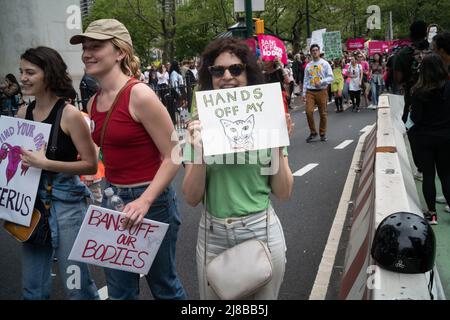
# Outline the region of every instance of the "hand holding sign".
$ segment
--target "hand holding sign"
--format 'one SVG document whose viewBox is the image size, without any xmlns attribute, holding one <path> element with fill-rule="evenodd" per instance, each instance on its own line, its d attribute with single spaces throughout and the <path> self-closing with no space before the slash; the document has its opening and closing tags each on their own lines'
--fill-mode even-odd
<svg viewBox="0 0 450 320">
<path fill-rule="evenodd" d="M 123 229 L 129 229 L 141 223 L 150 208 L 151 204 L 148 200 L 139 197 L 139 198 L 127 204 L 122 212 L 125 214 L 125 218 L 122 224 Z"/>
<path fill-rule="evenodd" d="M 201 121 L 199 120 L 194 120 L 189 122 L 187 130 L 188 134 L 187 138 L 187 142 L 191 144 L 196 150 L 202 150 L 203 146 L 201 138 L 201 132 L 202 128 Z"/>
<path fill-rule="evenodd" d="M 46 156 L 46 146 L 44 143 L 38 151 L 30 151 L 23 148 L 22 148 L 20 157 L 22 161 L 23 166 L 28 167 L 33 167 L 41 169 L 45 169 L 47 160 L 48 160 Z"/>
</svg>

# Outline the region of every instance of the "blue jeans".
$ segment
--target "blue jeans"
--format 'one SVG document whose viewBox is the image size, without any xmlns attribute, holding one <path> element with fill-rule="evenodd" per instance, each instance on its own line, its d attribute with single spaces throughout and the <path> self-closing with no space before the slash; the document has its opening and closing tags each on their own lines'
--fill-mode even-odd
<svg viewBox="0 0 450 320">
<path fill-rule="evenodd" d="M 151 267 L 146 279 L 154 298 L 158 300 L 177 300 L 186 299 L 186 294 L 179 278 L 176 272 L 176 261 L 175 257 L 177 236 L 181 221 L 178 209 L 175 191 L 169 185 L 153 203 L 145 217 L 145 218 L 161 222 L 168 223 L 169 227 Z M 112 269 L 108 268 L 104 268 L 105 272 L 109 298 L 113 300 L 135 300 L 139 299 L 139 274 Z M 111 185 L 117 195 L 119 195 L 126 204 L 140 197 L 145 191 L 147 187 L 119 188 Z M 102 206 L 106 207 L 106 197 L 103 198 Z"/>
<path fill-rule="evenodd" d="M 23 300 L 36 300 L 49 299 L 51 291 L 51 272 L 53 257 L 57 258 L 60 275 L 68 299 L 99 299 L 97 289 L 92 279 L 87 264 L 67 260 L 82 223 L 87 208 L 86 201 L 89 191 L 80 181 L 78 176 L 74 176 L 62 174 L 58 174 L 53 177 L 50 215 L 49 222 L 52 238 L 52 245 L 44 247 L 26 243 L 22 247 L 22 254 Z M 48 198 L 45 187 L 49 184 L 48 176 L 43 173 L 41 177 L 38 192 L 39 196 L 44 200 Z"/>
<path fill-rule="evenodd" d="M 371 86 L 372 99 L 372 103 L 374 106 L 378 106 L 378 99 L 380 92 L 380 85 L 375 82 L 377 81 L 372 81 L 370 82 Z"/>
<path fill-rule="evenodd" d="M 349 83 L 346 83 L 348 82 L 344 80 L 344 88 L 342 92 L 343 97 L 345 101 L 349 101 L 350 100 L 349 91 Z"/>
</svg>

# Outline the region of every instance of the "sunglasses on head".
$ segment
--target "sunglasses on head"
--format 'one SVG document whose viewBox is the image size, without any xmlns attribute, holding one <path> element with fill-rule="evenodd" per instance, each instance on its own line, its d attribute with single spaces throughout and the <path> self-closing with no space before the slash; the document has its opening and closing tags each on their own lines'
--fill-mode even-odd
<svg viewBox="0 0 450 320">
<path fill-rule="evenodd" d="M 228 70 L 232 76 L 236 77 L 242 74 L 243 71 L 245 71 L 246 65 L 244 64 L 233 64 L 227 67 L 218 65 L 208 67 L 209 71 L 213 77 L 223 77 L 223 74 L 224 76 L 226 70 Z"/>
</svg>

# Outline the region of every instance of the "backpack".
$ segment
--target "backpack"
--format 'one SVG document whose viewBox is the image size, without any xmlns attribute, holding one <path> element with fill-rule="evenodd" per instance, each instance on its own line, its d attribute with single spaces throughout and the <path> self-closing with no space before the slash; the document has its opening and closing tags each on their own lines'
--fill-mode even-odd
<svg viewBox="0 0 450 320">
<path fill-rule="evenodd" d="M 83 106 L 83 110 L 87 108 L 87 104 L 90 98 L 98 91 L 99 87 L 99 85 L 95 78 L 86 74 L 85 74 L 82 79 L 80 83 L 80 87 L 81 101 Z"/>
<path fill-rule="evenodd" d="M 186 72 L 185 76 L 186 80 L 186 85 L 190 87 L 195 86 L 197 84 L 197 80 L 193 72 L 189 69 Z"/>
<path fill-rule="evenodd" d="M 394 64 L 398 59 L 406 58 L 408 64 L 407 71 L 409 71 L 405 74 L 406 84 L 410 87 L 414 86 L 415 83 L 417 83 L 419 76 L 421 63 L 424 56 L 431 53 L 428 42 L 424 40 L 417 43 L 410 44 L 399 51 L 395 56 Z"/>
</svg>

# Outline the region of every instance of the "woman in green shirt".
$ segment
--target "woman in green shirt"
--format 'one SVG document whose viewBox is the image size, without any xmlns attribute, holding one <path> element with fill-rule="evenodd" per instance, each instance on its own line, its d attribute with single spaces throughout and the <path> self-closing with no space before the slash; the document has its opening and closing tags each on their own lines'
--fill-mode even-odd
<svg viewBox="0 0 450 320">
<path fill-rule="evenodd" d="M 195 207 L 206 198 L 207 241 L 205 254 L 205 216 L 201 218 L 198 232 L 197 251 L 197 267 L 201 299 L 219 299 L 207 282 L 205 271 L 205 255 L 208 262 L 227 249 L 252 238 L 257 238 L 266 242 L 269 237 L 268 246 L 271 252 L 273 267 L 273 276 L 270 282 L 248 299 L 276 299 L 284 276 L 286 247 L 282 227 L 271 205 L 269 196 L 271 192 L 280 200 L 288 200 L 291 194 L 293 183 L 293 177 L 288 162 L 287 152 L 282 148 L 273 149 L 274 155 L 269 149 L 256 152 L 244 152 L 218 157 L 203 157 L 203 148 L 200 137 L 201 124 L 199 120 L 193 120 L 188 125 L 189 141 L 186 145 L 184 155 L 186 172 L 183 183 L 183 191 L 186 202 Z M 263 77 L 254 57 L 244 42 L 232 38 L 215 40 L 204 51 L 199 72 L 199 84 L 200 90 L 224 89 L 259 84 L 263 83 Z M 290 116 L 286 113 L 286 122 L 290 133 L 292 128 Z M 278 166 L 274 173 L 269 173 L 269 167 L 274 167 L 275 162 Z"/>
</svg>

